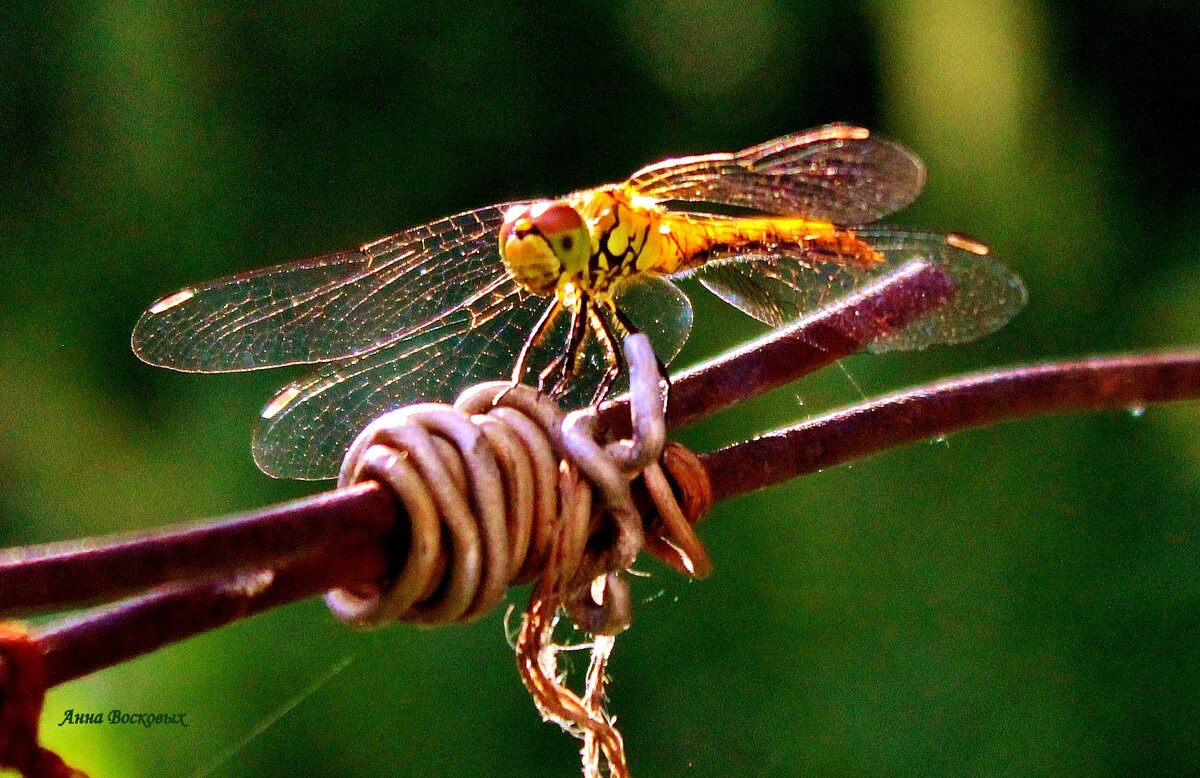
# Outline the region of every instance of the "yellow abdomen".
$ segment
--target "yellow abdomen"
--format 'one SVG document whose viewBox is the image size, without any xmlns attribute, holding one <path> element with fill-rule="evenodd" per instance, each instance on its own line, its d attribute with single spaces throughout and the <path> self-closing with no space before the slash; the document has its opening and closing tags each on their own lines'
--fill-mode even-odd
<svg viewBox="0 0 1200 778">
<path fill-rule="evenodd" d="M 868 268 L 883 258 L 850 230 L 828 222 L 809 220 L 802 217 L 722 217 L 703 214 L 666 212 L 662 214 L 660 229 L 663 235 L 663 245 L 656 272 L 670 274 L 696 268 L 711 260 L 749 254 L 768 254 L 783 248 L 800 249 L 808 253 L 824 255 L 833 260 Z"/>
</svg>

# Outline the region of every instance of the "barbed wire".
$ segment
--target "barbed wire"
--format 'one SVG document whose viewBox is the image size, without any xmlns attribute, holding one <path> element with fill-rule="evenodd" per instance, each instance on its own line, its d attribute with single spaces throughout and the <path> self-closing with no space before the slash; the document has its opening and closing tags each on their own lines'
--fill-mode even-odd
<svg viewBox="0 0 1200 778">
<path fill-rule="evenodd" d="M 0 551 L 0 614 L 9 617 L 119 600 L 118 604 L 23 634 L 40 658 L 40 684 L 48 688 L 272 607 L 325 592 L 339 605 L 371 603 L 410 561 L 413 547 L 396 539 L 416 534 L 413 510 L 373 479 L 353 484 L 351 477 L 335 492 L 217 522 L 201 522 L 166 530 Z M 1092 359 L 990 371 L 893 394 L 696 457 L 669 445 L 662 460 L 663 479 L 635 479 L 629 492 L 646 546 L 686 573 L 695 574 L 705 561 L 695 548 L 680 551 L 674 540 L 688 535 L 708 504 L 895 446 L 1010 419 L 1084 409 L 1138 407 L 1149 403 L 1200 398 L 1200 351 Z M 914 262 L 868 288 L 748 346 L 673 377 L 665 424 L 672 429 L 798 378 L 861 349 L 872 340 L 925 315 L 954 293 L 950 280 L 933 266 Z M 494 559 L 508 582 L 535 579 L 545 541 L 529 523 L 529 553 Z M 602 439 L 628 438 L 634 428 L 628 397 L 605 403 L 592 419 Z M 459 616 L 476 617 L 494 600 L 498 584 L 489 580 L 486 594 L 458 595 Z M 683 508 L 664 532 L 661 504 L 663 484 Z M 544 630 L 553 617 L 554 607 L 527 622 L 531 631 Z M 432 574 L 410 604 L 424 602 L 438 577 Z M 593 626 L 610 622 L 615 610 L 590 612 Z M 0 660 L 0 682 L 13 680 L 12 664 Z M 585 568 L 600 581 L 612 572 L 602 565 Z M 578 567 L 569 577 L 579 593 L 582 579 Z M 593 737 L 584 750 L 601 748 Z M 623 564 L 627 551 L 613 558 Z"/>
</svg>

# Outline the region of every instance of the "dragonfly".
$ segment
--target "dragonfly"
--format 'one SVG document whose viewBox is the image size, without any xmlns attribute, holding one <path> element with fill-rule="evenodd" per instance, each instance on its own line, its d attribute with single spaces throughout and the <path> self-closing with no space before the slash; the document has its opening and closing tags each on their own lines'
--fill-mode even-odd
<svg viewBox="0 0 1200 778">
<path fill-rule="evenodd" d="M 586 404 L 613 388 L 622 368 L 619 339 L 632 331 L 646 332 L 664 364 L 678 353 L 693 326 L 690 299 L 673 281 L 688 275 L 734 307 L 772 327 L 787 324 L 913 259 L 924 259 L 948 273 L 957 289 L 949 304 L 872 344 L 876 352 L 965 342 L 997 330 L 1023 307 L 1027 294 L 1019 278 L 991 255 L 986 245 L 959 235 L 877 226 L 878 220 L 909 205 L 923 189 L 926 169 L 913 152 L 860 126 L 832 124 L 733 152 L 671 158 L 643 167 L 623 182 L 584 189 L 560 198 L 495 204 L 435 220 L 348 250 L 230 276 L 181 290 L 156 301 L 140 318 L 131 337 L 134 354 L 147 363 L 186 372 L 217 373 L 306 364 L 316 371 L 286 385 L 265 405 L 254 437 L 253 452 L 258 467 L 271 476 L 310 479 L 333 477 L 354 434 L 382 412 L 416 401 L 449 400 L 460 390 L 479 381 L 537 376 L 539 387 L 569 404 Z"/>
</svg>

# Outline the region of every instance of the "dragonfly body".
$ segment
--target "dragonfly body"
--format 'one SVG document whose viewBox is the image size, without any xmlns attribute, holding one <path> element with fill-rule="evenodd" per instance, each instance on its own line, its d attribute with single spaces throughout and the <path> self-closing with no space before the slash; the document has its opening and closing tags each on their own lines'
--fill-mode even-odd
<svg viewBox="0 0 1200 778">
<path fill-rule="evenodd" d="M 732 259 L 746 253 L 767 253 L 783 247 L 825 253 L 832 259 L 870 268 L 882 258 L 866 243 L 855 238 L 853 230 L 828 222 L 799 217 L 726 217 L 709 214 L 668 210 L 662 201 L 636 194 L 626 183 L 581 191 L 555 202 L 541 202 L 513 209 L 501 229 L 502 256 L 509 257 L 503 242 L 523 219 L 533 227 L 550 208 L 565 206 L 576 213 L 587 234 L 590 248 L 585 262 L 562 263 L 557 277 L 551 276 L 554 292 L 573 286 L 592 294 L 605 295 L 617 281 L 644 273 L 668 276 L 692 270 L 713 259 Z M 548 294 L 553 290 L 539 273 L 526 284 L 521 267 L 508 264 L 516 280 L 535 294 Z"/>
<path fill-rule="evenodd" d="M 610 368 L 598 385 L 594 399 L 601 398 L 622 367 L 621 354 L 614 341 L 634 330 L 614 299 L 622 283 L 646 275 L 671 276 L 697 269 L 709 261 L 735 259 L 747 254 L 806 253 L 866 270 L 883 261 L 881 255 L 855 236 L 853 230 L 827 222 L 798 217 L 727 217 L 702 213 L 669 210 L 662 201 L 640 195 L 626 183 L 580 191 L 556 201 L 542 201 L 514 206 L 506 215 L 500 230 L 500 253 L 512 278 L 532 294 L 557 297 L 528 343 L 537 343 L 562 309 L 570 312 L 572 323 L 563 359 L 554 361 L 540 377 L 539 385 L 554 390 L 578 376 L 582 339 L 590 325 L 605 349 Z M 512 380 L 522 380 L 528 348 L 519 353 Z M 558 379 L 550 384 L 548 374 L 557 371 Z"/>
<path fill-rule="evenodd" d="M 771 325 L 784 324 L 913 258 L 933 262 L 949 274 L 958 290 L 950 304 L 876 344 L 878 351 L 967 341 L 999 328 L 1023 306 L 1026 295 L 1019 279 L 989 255 L 985 245 L 956 236 L 874 226 L 870 223 L 911 203 L 924 185 L 924 167 L 909 151 L 862 128 L 836 123 L 734 152 L 670 159 L 645 167 L 623 182 L 585 189 L 557 199 L 493 205 L 440 219 L 350 250 L 219 279 L 166 296 L 146 310 L 131 341 L 136 355 L 152 364 L 190 372 L 221 372 L 300 364 L 318 364 L 315 373 L 286 385 L 266 406 L 254 441 L 255 460 L 272 476 L 329 478 L 356 432 L 381 412 L 418 400 L 448 400 L 469 384 L 537 369 L 541 384 L 573 404 L 601 396 L 620 371 L 618 337 L 634 329 L 646 331 L 663 362 L 673 358 L 691 330 L 691 303 L 669 279 L 688 274 L 738 309 Z"/>
</svg>

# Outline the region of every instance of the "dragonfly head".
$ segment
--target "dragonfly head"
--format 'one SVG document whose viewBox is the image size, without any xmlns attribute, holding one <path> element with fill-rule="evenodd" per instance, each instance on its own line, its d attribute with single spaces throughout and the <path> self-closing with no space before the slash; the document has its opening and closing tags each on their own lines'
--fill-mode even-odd
<svg viewBox="0 0 1200 778">
<path fill-rule="evenodd" d="M 508 270 L 519 285 L 533 293 L 546 296 L 554 293 L 559 279 L 565 272 L 573 275 L 585 272 L 591 253 L 590 236 L 585 223 L 576 209 L 560 201 L 541 201 L 526 205 L 515 206 L 506 213 L 500 232 L 500 254 Z"/>
</svg>

